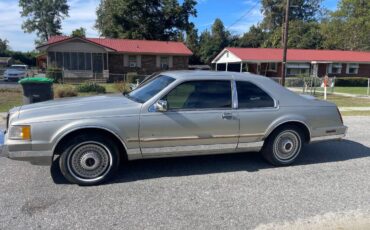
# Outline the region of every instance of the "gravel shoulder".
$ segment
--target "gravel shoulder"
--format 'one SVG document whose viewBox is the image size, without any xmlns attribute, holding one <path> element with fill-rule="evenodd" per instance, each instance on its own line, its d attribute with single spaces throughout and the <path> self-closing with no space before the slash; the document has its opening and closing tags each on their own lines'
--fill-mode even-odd
<svg viewBox="0 0 370 230">
<path fill-rule="evenodd" d="M 344 117 L 345 124 L 349 126 L 348 136 L 342 141 L 334 141 L 313 144 L 306 147 L 295 165 L 288 167 L 272 167 L 264 161 L 258 153 L 247 153 L 237 154 L 145 160 L 129 162 L 122 166 L 114 180 L 101 186 L 85 187 L 67 184 L 56 167 L 35 166 L 25 162 L 13 161 L 0 157 L 0 229 L 138 229 L 300 229 L 366 229 L 370 224 L 370 117 Z"/>
</svg>

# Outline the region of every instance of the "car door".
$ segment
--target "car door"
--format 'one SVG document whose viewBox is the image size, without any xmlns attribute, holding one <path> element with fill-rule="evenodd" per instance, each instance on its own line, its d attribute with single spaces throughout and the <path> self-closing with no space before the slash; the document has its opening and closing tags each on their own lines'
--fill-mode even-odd
<svg viewBox="0 0 370 230">
<path fill-rule="evenodd" d="M 258 150 L 263 144 L 262 140 L 263 140 L 266 131 L 270 125 L 280 114 L 277 104 L 277 101 L 272 98 L 267 92 L 257 85 L 248 81 L 236 81 L 236 85 L 238 102 L 238 114 L 240 121 L 240 134 L 238 146 L 238 151 L 247 150 Z"/>
<path fill-rule="evenodd" d="M 163 112 L 153 111 L 142 111 L 140 119 L 140 144 L 143 157 L 151 157 L 167 155 L 184 155 L 209 154 L 227 152 L 235 152 L 238 140 L 239 122 L 236 111 L 232 107 L 232 88 L 230 80 L 197 80 L 183 82 L 176 86 L 165 96 L 161 100 L 167 102 L 167 111 Z"/>
</svg>

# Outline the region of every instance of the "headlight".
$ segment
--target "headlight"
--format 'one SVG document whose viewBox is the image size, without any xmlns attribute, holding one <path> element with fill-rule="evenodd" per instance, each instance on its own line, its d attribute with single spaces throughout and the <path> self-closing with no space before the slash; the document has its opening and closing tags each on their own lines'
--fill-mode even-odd
<svg viewBox="0 0 370 230">
<path fill-rule="evenodd" d="M 9 139 L 18 140 L 31 140 L 31 127 L 28 125 L 20 125 L 18 126 L 11 126 L 9 132 L 8 137 Z"/>
</svg>

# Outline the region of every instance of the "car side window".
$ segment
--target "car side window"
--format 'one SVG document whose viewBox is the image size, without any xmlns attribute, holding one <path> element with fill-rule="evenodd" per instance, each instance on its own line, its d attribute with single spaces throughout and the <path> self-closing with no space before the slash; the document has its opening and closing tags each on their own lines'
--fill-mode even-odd
<svg viewBox="0 0 370 230">
<path fill-rule="evenodd" d="M 231 86 L 231 82 L 227 80 L 203 80 L 198 81 L 190 81 L 182 83 L 174 88 L 165 98 L 167 100 L 168 108 L 171 110 L 184 109 L 198 109 L 221 108 L 231 108 L 232 100 Z"/>
<path fill-rule="evenodd" d="M 274 101 L 266 92 L 256 85 L 250 82 L 244 81 L 238 81 L 237 80 L 236 85 L 238 96 L 238 107 L 241 108 L 263 108 L 274 107 Z"/>
</svg>

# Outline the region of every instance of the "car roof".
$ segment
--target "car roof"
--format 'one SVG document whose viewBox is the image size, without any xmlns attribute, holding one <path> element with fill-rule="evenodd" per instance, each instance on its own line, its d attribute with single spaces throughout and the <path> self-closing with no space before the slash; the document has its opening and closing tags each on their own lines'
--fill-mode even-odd
<svg viewBox="0 0 370 230">
<path fill-rule="evenodd" d="M 202 79 L 216 79 L 222 77 L 226 77 L 231 79 L 240 80 L 247 80 L 246 77 L 249 79 L 253 78 L 257 79 L 262 77 L 265 78 L 264 76 L 257 75 L 249 73 L 230 72 L 222 71 L 215 71 L 195 70 L 180 70 L 178 71 L 170 71 L 162 72 L 161 74 L 173 77 L 177 79 L 192 79 L 196 78 L 197 80 Z"/>
</svg>

